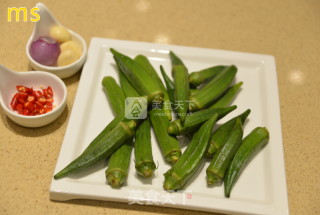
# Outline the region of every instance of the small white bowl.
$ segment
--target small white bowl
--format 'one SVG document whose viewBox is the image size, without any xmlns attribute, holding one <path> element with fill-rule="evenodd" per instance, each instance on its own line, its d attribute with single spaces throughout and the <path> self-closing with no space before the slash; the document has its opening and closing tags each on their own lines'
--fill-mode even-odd
<svg viewBox="0 0 320 215">
<path fill-rule="evenodd" d="M 15 72 L 7 68 L 0 64 L 0 103 L 4 111 L 9 118 L 16 123 L 23 126 L 28 127 L 40 127 L 46 125 L 50 123 L 59 117 L 64 109 L 66 104 L 67 95 L 67 91 L 66 87 L 64 83 L 61 79 L 54 75 L 50 73 L 37 71 L 25 72 Z M 46 87 L 51 86 L 54 94 L 54 102 L 53 104 L 57 106 L 50 112 L 42 115 L 34 116 L 28 116 L 20 115 L 15 111 L 13 111 L 10 104 L 13 96 L 18 92 L 16 88 L 17 85 L 20 85 L 28 87 L 32 87 L 36 90 L 40 90 L 40 86 Z"/>
<path fill-rule="evenodd" d="M 68 29 L 71 35 L 71 39 L 79 44 L 82 51 L 82 54 L 79 59 L 75 62 L 69 65 L 61 67 L 55 66 L 47 66 L 40 64 L 33 59 L 30 54 L 30 48 L 32 41 L 40 36 L 49 36 L 50 28 L 57 25 L 64 27 L 55 19 L 51 13 L 43 3 L 39 3 L 35 5 L 39 9 L 38 14 L 40 15 L 40 19 L 37 23 L 36 21 L 33 32 L 27 43 L 26 48 L 26 53 L 29 59 L 31 66 L 36 70 L 41 71 L 45 71 L 54 74 L 60 78 L 67 78 L 73 75 L 80 70 L 84 63 L 86 59 L 87 53 L 87 46 L 84 40 L 81 36 L 74 32 Z"/>
</svg>

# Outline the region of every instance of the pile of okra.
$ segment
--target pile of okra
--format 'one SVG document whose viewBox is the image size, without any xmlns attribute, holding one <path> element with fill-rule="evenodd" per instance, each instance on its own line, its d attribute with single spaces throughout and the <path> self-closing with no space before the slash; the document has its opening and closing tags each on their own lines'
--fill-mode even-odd
<svg viewBox="0 0 320 215">
<path fill-rule="evenodd" d="M 134 146 L 134 155 L 135 169 L 140 176 L 146 178 L 152 176 L 157 167 L 152 155 L 151 134 L 151 125 L 154 131 L 164 159 L 173 165 L 164 175 L 165 179 L 163 187 L 166 190 L 181 190 L 194 174 L 205 158 L 211 162 L 206 171 L 206 179 L 208 186 L 224 181 L 225 196 L 229 198 L 231 190 L 239 176 L 247 164 L 259 149 L 268 143 L 269 133 L 266 127 L 257 127 L 243 139 L 243 126 L 251 111 L 250 109 L 231 119 L 212 132 L 214 123 L 235 110 L 237 106 L 228 106 L 233 99 L 244 82 L 232 84 L 238 70 L 235 65 L 220 65 L 189 73 L 188 69 L 177 55 L 170 51 L 169 55 L 172 63 L 172 80 L 160 65 L 160 69 L 164 83 L 146 56 L 138 55 L 133 59 L 111 48 L 119 76 L 121 88 L 111 76 L 107 76 L 101 81 L 113 110 L 115 117 L 89 145 L 82 154 L 54 176 L 56 180 L 72 173 L 81 171 L 96 164 L 110 157 L 108 167 L 105 172 L 106 179 L 112 187 L 119 187 L 126 181 L 131 157 L 131 151 Z M 184 152 L 181 151 L 177 137 L 184 134 L 191 140 Z M 126 111 L 126 107 L 131 107 L 133 111 Z M 130 97 L 136 97 L 132 100 L 126 99 Z"/>
</svg>

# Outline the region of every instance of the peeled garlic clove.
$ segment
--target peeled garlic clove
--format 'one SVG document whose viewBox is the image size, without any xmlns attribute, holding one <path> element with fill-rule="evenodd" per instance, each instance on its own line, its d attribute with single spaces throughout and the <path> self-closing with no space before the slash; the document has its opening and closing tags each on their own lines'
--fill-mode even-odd
<svg viewBox="0 0 320 215">
<path fill-rule="evenodd" d="M 61 54 L 59 56 L 57 61 L 58 67 L 66 66 L 73 63 L 74 62 L 78 60 L 78 56 L 76 52 L 75 51 L 71 49 L 67 49 L 67 50 L 61 52 Z"/>
<path fill-rule="evenodd" d="M 57 42 L 61 43 L 66 42 L 71 40 L 71 35 L 69 31 L 65 28 L 61 26 L 57 26 L 59 25 L 52 27 L 50 31 L 50 37 L 54 38 Z"/>
<path fill-rule="evenodd" d="M 64 50 L 70 49 L 74 50 L 77 54 L 78 58 L 80 58 L 81 54 L 80 46 L 79 46 L 77 42 L 73 41 L 69 41 L 62 43 L 60 46 L 61 52 L 66 51 Z"/>
</svg>

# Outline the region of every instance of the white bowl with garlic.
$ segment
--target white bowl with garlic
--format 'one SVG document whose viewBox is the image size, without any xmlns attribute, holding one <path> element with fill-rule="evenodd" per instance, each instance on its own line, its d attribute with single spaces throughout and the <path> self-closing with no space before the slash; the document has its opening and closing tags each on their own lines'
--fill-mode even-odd
<svg viewBox="0 0 320 215">
<path fill-rule="evenodd" d="M 66 78 L 71 76 L 80 70 L 86 60 L 87 52 L 87 47 L 83 38 L 79 35 L 63 26 L 55 19 L 43 3 L 39 3 L 35 6 L 39 9 L 40 20 L 35 23 L 33 32 L 26 45 L 26 53 L 29 59 L 31 66 L 36 70 L 49 72 L 54 74 L 61 78 Z"/>
</svg>

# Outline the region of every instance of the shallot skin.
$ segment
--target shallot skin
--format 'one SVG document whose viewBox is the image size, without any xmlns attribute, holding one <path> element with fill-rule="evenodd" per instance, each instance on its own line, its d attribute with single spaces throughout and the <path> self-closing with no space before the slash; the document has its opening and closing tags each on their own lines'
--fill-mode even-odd
<svg viewBox="0 0 320 215">
<path fill-rule="evenodd" d="M 31 57 L 37 62 L 43 65 L 48 66 L 52 65 L 57 62 L 57 60 L 61 52 L 60 47 L 56 40 L 48 36 L 41 36 L 33 41 L 31 45 L 30 52 Z"/>
</svg>

